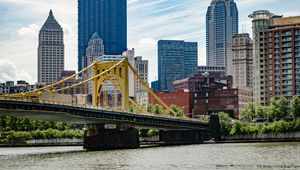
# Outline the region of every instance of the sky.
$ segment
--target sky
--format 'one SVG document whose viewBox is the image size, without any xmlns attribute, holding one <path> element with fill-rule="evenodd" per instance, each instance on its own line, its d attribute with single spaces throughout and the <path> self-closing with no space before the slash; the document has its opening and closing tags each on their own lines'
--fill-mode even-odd
<svg viewBox="0 0 300 170">
<path fill-rule="evenodd" d="M 11 80 L 25 80 L 34 84 L 37 80 L 37 58 L 38 36 L 39 30 L 47 18 L 50 9 L 52 9 L 55 17 L 64 29 L 65 57 L 65 70 L 77 70 L 77 0 L 0 0 L 0 82 Z M 205 14 L 211 0 L 128 0 L 128 49 L 134 48 L 136 52 L 136 56 L 143 56 L 143 58 L 149 60 L 149 81 L 157 80 L 157 41 L 161 39 L 168 40 L 183 40 L 187 41 L 198 42 L 198 65 L 205 65 L 206 52 L 205 41 Z M 248 17 L 253 11 L 262 9 L 268 10 L 277 15 L 291 16 L 300 15 L 299 7 L 300 5 L 300 0 L 290 0 L 286 1 L 280 0 L 234 0 L 237 4 L 239 12 L 239 33 L 251 33 L 251 21 Z"/>
</svg>

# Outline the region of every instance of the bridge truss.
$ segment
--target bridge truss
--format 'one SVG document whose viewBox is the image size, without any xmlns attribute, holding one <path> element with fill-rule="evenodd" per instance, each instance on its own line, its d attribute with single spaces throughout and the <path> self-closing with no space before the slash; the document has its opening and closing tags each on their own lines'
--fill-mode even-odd
<svg viewBox="0 0 300 170">
<path fill-rule="evenodd" d="M 73 75 L 54 83 L 32 91 L 15 94 L 9 94 L 0 96 L 0 100 L 9 100 L 24 101 L 36 103 L 50 103 L 66 105 L 81 105 L 82 107 L 106 109 L 112 111 L 130 112 L 130 106 L 133 106 L 138 109 L 138 114 L 150 114 L 145 107 L 137 103 L 134 99 L 129 96 L 129 72 L 134 75 L 135 82 L 139 82 L 142 87 L 151 95 L 156 99 L 160 106 L 172 115 L 176 115 L 173 110 L 160 99 L 151 89 L 147 84 L 138 74 L 131 64 L 129 63 L 127 58 L 117 62 L 95 62 Z M 90 106 L 84 103 L 80 103 L 76 100 L 73 99 L 75 95 L 87 96 L 91 93 L 92 99 Z M 113 86 L 113 95 L 108 93 L 108 85 Z M 109 99 L 113 99 L 113 106 L 108 103 Z M 173 117 L 169 115 L 162 115 L 165 117 Z M 175 117 L 178 119 L 187 119 L 185 118 Z"/>
</svg>

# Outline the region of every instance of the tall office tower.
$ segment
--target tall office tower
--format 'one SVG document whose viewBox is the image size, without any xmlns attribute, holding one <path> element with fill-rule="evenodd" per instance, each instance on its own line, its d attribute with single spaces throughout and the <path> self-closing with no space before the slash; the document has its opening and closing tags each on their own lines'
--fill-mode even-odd
<svg viewBox="0 0 300 170">
<path fill-rule="evenodd" d="M 206 51 L 207 55 L 206 58 L 206 62 L 207 66 L 225 66 L 227 75 L 232 75 L 232 52 L 231 48 L 232 44 L 232 39 L 235 34 L 238 34 L 238 10 L 236 4 L 233 0 L 213 0 L 207 10 L 206 19 Z"/>
<path fill-rule="evenodd" d="M 86 58 L 85 56 L 82 60 L 84 61 L 84 68 L 88 66 L 94 62 L 97 58 L 103 55 L 104 55 L 104 48 L 103 41 L 100 37 L 96 31 L 91 37 L 89 41 L 88 46 L 86 49 Z"/>
<path fill-rule="evenodd" d="M 127 0 L 78 0 L 78 70 L 82 69 L 84 65 L 82 58 L 86 56 L 85 51 L 86 47 L 88 46 L 88 42 L 93 33 L 97 32 L 103 40 L 104 46 L 104 53 L 107 55 L 121 55 L 123 51 L 127 51 Z"/>
<path fill-rule="evenodd" d="M 96 31 L 91 37 L 89 41 L 88 46 L 86 49 L 86 57 L 83 57 L 82 59 L 84 66 L 83 64 L 83 68 L 84 68 L 90 65 L 99 57 L 103 55 L 104 55 L 104 48 L 103 41 L 100 37 Z M 90 81 L 88 84 L 88 90 L 87 88 L 88 94 L 90 94 L 92 93 L 92 84 Z M 88 77 L 92 76 L 92 70 L 89 70 L 88 73 Z"/>
<path fill-rule="evenodd" d="M 270 77 L 272 77 L 271 86 L 272 84 L 272 96 L 278 98 L 283 96 L 290 100 L 295 95 L 300 96 L 300 16 L 294 16 L 296 17 L 279 18 L 275 18 L 271 19 L 271 23 L 268 32 L 268 37 L 269 57 L 272 64 L 272 68 Z"/>
<path fill-rule="evenodd" d="M 135 78 L 135 98 L 137 103 L 143 106 L 147 106 L 148 102 L 148 91 L 142 85 L 140 80 Z M 148 84 L 148 60 L 143 60 L 141 56 L 137 56 L 136 58 L 135 56 L 135 69 L 138 74 L 144 82 Z"/>
<path fill-rule="evenodd" d="M 181 79 L 197 74 L 198 52 L 198 46 L 196 42 L 188 42 L 172 40 L 159 40 L 158 43 L 158 75 L 159 91 L 173 91 L 173 81 Z"/>
<path fill-rule="evenodd" d="M 233 44 L 232 48 L 233 54 L 233 86 L 236 87 L 252 87 L 253 81 L 253 44 L 251 39 L 248 33 L 244 33 L 242 34 L 236 34 L 233 38 Z"/>
<path fill-rule="evenodd" d="M 39 32 L 39 36 L 38 57 L 38 82 L 42 84 L 47 84 L 55 82 L 59 78 L 61 73 L 64 69 L 64 49 L 63 30 L 61 26 L 59 24 L 55 19 L 53 15 L 52 10 L 50 10 L 49 16 Z"/>
<path fill-rule="evenodd" d="M 263 105 L 268 105 L 270 100 L 270 87 L 269 66 L 268 59 L 269 57 L 267 52 L 268 48 L 267 37 L 267 30 L 270 25 L 270 19 L 273 15 L 273 14 L 266 10 L 259 10 L 248 16 L 254 20 L 252 20 L 253 40 L 253 86 L 254 102 L 257 102 L 262 104 Z"/>
</svg>

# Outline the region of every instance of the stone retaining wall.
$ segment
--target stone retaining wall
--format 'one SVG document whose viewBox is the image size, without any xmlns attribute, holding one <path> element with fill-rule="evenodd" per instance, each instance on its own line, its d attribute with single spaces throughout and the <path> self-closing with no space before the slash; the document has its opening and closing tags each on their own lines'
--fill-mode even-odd
<svg viewBox="0 0 300 170">
<path fill-rule="evenodd" d="M 287 132 L 285 133 L 273 133 L 265 134 L 261 133 L 251 134 L 242 135 L 232 136 L 222 136 L 222 139 L 225 140 L 258 140 L 278 139 L 299 139 L 300 141 L 300 132 Z"/>
</svg>

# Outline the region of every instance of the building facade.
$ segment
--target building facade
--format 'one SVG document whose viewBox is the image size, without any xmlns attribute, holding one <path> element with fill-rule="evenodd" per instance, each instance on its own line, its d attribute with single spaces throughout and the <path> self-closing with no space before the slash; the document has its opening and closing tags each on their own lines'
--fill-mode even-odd
<svg viewBox="0 0 300 170">
<path fill-rule="evenodd" d="M 226 77 L 226 70 L 225 66 L 198 66 L 198 75 L 203 75 L 205 72 L 205 74 L 207 73 L 212 76 L 215 77 Z"/>
<path fill-rule="evenodd" d="M 253 44 L 249 34 L 245 33 L 247 34 L 236 34 L 233 38 L 233 44 L 232 48 L 233 54 L 233 86 L 236 87 L 247 87 L 252 88 L 253 86 Z"/>
<path fill-rule="evenodd" d="M 4 83 L 0 83 L 0 95 L 8 94 L 12 94 L 26 92 L 32 91 L 39 88 L 42 88 L 43 86 L 42 84 L 38 84 L 38 83 L 30 85 L 28 82 L 22 80 L 18 80 L 16 84 L 15 83 L 14 81 L 7 81 Z"/>
<path fill-rule="evenodd" d="M 257 102 L 262 104 L 263 105 L 268 105 L 270 101 L 271 92 L 270 91 L 270 72 L 269 63 L 268 48 L 267 35 L 267 31 L 270 25 L 270 20 L 273 16 L 274 15 L 270 12 L 265 10 L 254 11 L 249 17 L 252 18 L 253 44 L 253 86 L 254 102 Z"/>
<path fill-rule="evenodd" d="M 232 85 L 228 79 L 228 83 L 217 82 L 213 78 L 209 78 L 202 76 L 193 77 L 175 81 L 174 83 L 176 91 L 172 92 L 156 92 L 157 96 L 161 98 L 166 104 L 170 105 L 174 104 L 180 107 L 184 110 L 186 116 L 191 117 L 198 117 L 207 114 L 217 113 L 222 111 L 228 113 L 231 117 L 240 118 L 240 114 L 244 109 L 246 105 L 253 102 L 253 98 L 252 89 L 248 88 L 232 88 Z M 149 96 L 149 101 L 151 104 L 155 104 L 158 102 L 151 96 Z"/>
<path fill-rule="evenodd" d="M 84 64 L 82 58 L 86 56 L 85 51 L 88 45 L 88 42 L 91 36 L 96 32 L 98 33 L 103 40 L 104 48 L 104 53 L 108 55 L 118 55 L 122 54 L 122 52 L 127 50 L 127 0 L 78 0 L 78 70 L 82 69 Z"/>
<path fill-rule="evenodd" d="M 173 81 L 185 78 L 193 75 L 197 73 L 198 53 L 198 46 L 196 42 L 188 42 L 172 40 L 159 40 L 158 43 L 158 77 L 159 91 L 173 91 L 173 84 L 172 86 Z"/>
<path fill-rule="evenodd" d="M 148 102 L 148 92 L 146 88 L 142 85 L 140 80 L 135 77 L 135 98 L 137 103 L 143 106 L 147 106 Z M 137 73 L 143 81 L 147 84 L 148 84 L 148 60 L 143 60 L 141 56 L 137 56 L 136 58 L 135 56 L 135 69 Z"/>
<path fill-rule="evenodd" d="M 232 52 L 231 48 L 232 42 L 232 37 L 236 34 L 238 34 L 238 11 L 236 3 L 232 0 L 213 0 L 207 10 L 206 17 L 206 52 L 207 50 L 206 62 L 207 66 L 225 66 L 227 75 L 232 75 Z"/>
<path fill-rule="evenodd" d="M 82 58 L 83 64 L 83 68 L 87 67 L 88 66 L 94 62 L 97 58 L 103 55 L 104 55 L 104 48 L 103 41 L 97 32 L 95 32 L 91 37 L 89 41 L 88 45 L 86 49 L 86 56 Z"/>
<path fill-rule="evenodd" d="M 275 18 L 271 19 L 270 26 L 268 30 L 268 48 L 269 57 L 272 68 L 270 78 L 271 76 L 271 84 L 272 96 L 278 98 L 282 96 L 286 97 L 290 101 L 294 95 L 300 96 L 300 16 L 295 17 L 279 18 Z"/>
<path fill-rule="evenodd" d="M 63 35 L 64 35 L 62 27 L 59 24 L 54 17 L 53 14 L 52 10 L 50 10 L 49 15 L 46 21 L 42 27 L 39 33 L 38 59 L 38 81 L 39 83 L 48 84 L 55 82 L 57 80 L 61 73 L 64 69 L 64 39 Z"/>
<path fill-rule="evenodd" d="M 101 62 L 118 61 L 122 60 L 126 58 L 127 58 L 130 64 L 134 67 L 135 65 L 135 52 L 133 48 L 132 50 L 130 50 L 124 51 L 122 55 L 103 55 L 97 58 L 97 61 Z M 129 77 L 129 96 L 133 98 L 135 97 L 135 77 L 132 71 L 129 71 L 128 75 Z M 107 87 L 108 89 L 106 90 L 111 91 L 112 95 L 114 90 L 113 86 L 114 85 L 109 82 L 108 81 Z"/>
</svg>

